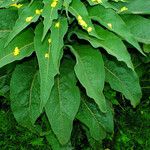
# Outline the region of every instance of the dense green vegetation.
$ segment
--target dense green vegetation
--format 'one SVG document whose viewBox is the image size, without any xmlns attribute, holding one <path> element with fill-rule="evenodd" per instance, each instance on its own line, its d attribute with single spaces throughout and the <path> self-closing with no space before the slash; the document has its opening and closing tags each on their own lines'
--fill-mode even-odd
<svg viewBox="0 0 150 150">
<path fill-rule="evenodd" d="M 150 144 L 150 86 L 150 28 L 150 1 L 136 0 L 0 0 L 0 149 L 5 150 L 92 150 L 149 150 Z"/>
</svg>

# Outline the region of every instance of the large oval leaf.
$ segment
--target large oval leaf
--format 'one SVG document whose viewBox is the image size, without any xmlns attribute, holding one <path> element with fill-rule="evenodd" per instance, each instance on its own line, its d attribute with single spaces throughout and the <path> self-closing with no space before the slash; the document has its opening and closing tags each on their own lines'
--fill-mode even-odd
<svg viewBox="0 0 150 150">
<path fill-rule="evenodd" d="M 26 62 L 22 64 L 17 66 L 13 73 L 10 85 L 10 91 L 11 107 L 14 115 L 19 124 L 23 125 L 21 126 L 29 127 L 33 126 L 37 118 L 39 117 L 40 113 L 39 109 L 40 101 L 40 92 L 39 79 L 39 75 L 36 64 L 33 59 L 33 61 Z"/>
<path fill-rule="evenodd" d="M 75 56 L 77 62 L 75 66 L 75 72 L 78 78 L 81 83 L 85 88 L 88 96 L 94 99 L 97 104 L 102 112 L 106 112 L 106 103 L 105 98 L 102 92 L 103 91 L 105 76 L 104 65 L 102 57 L 100 52 L 89 46 L 85 45 L 72 45 L 74 46 L 70 46 L 71 50 Z"/>
<path fill-rule="evenodd" d="M 38 59 L 40 75 L 40 87 L 41 95 L 40 93 L 41 100 L 40 109 L 42 112 L 43 108 L 47 102 L 47 101 L 49 98 L 50 93 L 52 88 L 54 84 L 54 77 L 57 73 L 54 67 L 51 51 L 51 45 L 48 41 L 50 37 L 50 34 L 47 35 L 43 42 L 41 41 L 41 37 L 43 33 L 43 25 L 41 24 L 39 24 L 36 28 L 35 32 L 34 45 L 36 52 L 37 57 Z"/>
<path fill-rule="evenodd" d="M 140 100 L 142 95 L 141 90 L 139 83 L 138 76 L 137 77 L 136 73 L 129 69 L 114 62 L 110 61 L 105 61 L 106 80 L 110 85 L 112 89 L 113 89 L 122 93 L 123 93 L 124 96 L 131 101 L 131 104 L 135 107 L 138 103 L 139 105 Z"/>
<path fill-rule="evenodd" d="M 62 65 L 62 68 L 59 76 L 56 77 L 55 84 L 53 88 L 49 99 L 46 105 L 45 110 L 46 108 L 46 113 L 47 115 L 52 128 L 58 139 L 61 144 L 66 144 L 70 138 L 73 124 L 73 121 L 78 110 L 80 103 L 80 95 L 79 90 L 76 86 L 76 81 L 75 76 L 73 70 L 73 66 L 71 61 L 64 62 L 66 63 Z"/>
</svg>

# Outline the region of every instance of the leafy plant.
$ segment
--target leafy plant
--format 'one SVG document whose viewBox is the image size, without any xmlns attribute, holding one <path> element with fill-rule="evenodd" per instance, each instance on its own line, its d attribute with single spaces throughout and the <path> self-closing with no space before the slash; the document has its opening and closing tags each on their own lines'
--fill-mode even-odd
<svg viewBox="0 0 150 150">
<path fill-rule="evenodd" d="M 114 127 L 113 118 L 114 114 L 112 104 L 114 101 L 108 98 L 106 89 L 108 83 L 113 90 L 122 93 L 123 98 L 129 100 L 134 108 L 139 104 L 142 97 L 142 93 L 139 81 L 140 75 L 136 73 L 138 71 L 132 58 L 136 52 L 138 57 L 149 55 L 150 36 L 149 27 L 150 2 L 139 0 L 109 0 L 44 0 L 0 0 L 0 66 L 2 74 L 0 78 L 0 95 L 6 98 L 10 96 L 11 104 L 11 108 L 15 118 L 20 125 L 45 136 L 52 149 L 73 149 L 74 144 L 71 139 L 71 134 L 75 135 L 74 128 L 78 129 L 78 125 L 84 130 L 88 143 L 92 149 L 100 149 L 100 144 L 108 133 L 113 134 Z M 77 126 L 73 125 L 75 122 L 79 122 Z M 117 99 L 114 104 L 118 104 Z M 43 139 L 38 139 L 39 143 Z M 5 80 L 10 81 L 6 84 Z"/>
</svg>

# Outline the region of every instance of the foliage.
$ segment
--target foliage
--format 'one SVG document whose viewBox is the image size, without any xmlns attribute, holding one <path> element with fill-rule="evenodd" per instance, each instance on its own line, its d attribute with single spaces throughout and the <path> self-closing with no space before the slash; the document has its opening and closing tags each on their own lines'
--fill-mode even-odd
<svg viewBox="0 0 150 150">
<path fill-rule="evenodd" d="M 56 150 L 67 149 L 102 149 L 102 141 L 109 135 L 115 134 L 114 125 L 114 121 L 120 121 L 116 124 L 123 127 L 118 133 L 116 140 L 121 141 L 123 144 L 133 138 L 131 134 L 124 134 L 124 129 L 128 128 L 125 123 L 125 117 L 116 117 L 116 110 L 113 110 L 113 105 L 122 106 L 120 100 L 130 100 L 131 105 L 135 107 L 131 109 L 130 104 L 126 101 L 127 105 L 125 108 L 126 111 L 130 110 L 131 118 L 136 116 L 132 111 L 139 103 L 142 97 L 142 89 L 144 95 L 147 95 L 143 89 L 148 88 L 147 83 L 143 83 L 142 79 L 149 80 L 147 76 L 149 68 L 150 37 L 149 26 L 150 3 L 147 1 L 143 3 L 142 0 L 80 0 L 0 0 L 0 92 L 1 100 L 10 100 L 12 113 L 7 113 L 14 116 L 20 127 L 22 125 L 23 132 L 28 127 L 27 138 L 33 138 L 31 145 L 48 146 L 43 148 Z M 5 116 L 5 110 L 1 110 L 1 120 L 5 119 L 4 124 L 0 124 L 2 132 L 8 132 L 13 126 L 7 127 L 7 122 L 16 122 L 8 115 Z M 148 107 L 146 103 L 142 106 L 137 108 L 137 114 L 144 106 Z M 140 144 L 145 143 L 140 138 L 135 140 Z M 120 99 L 113 95 L 114 93 L 122 96 Z M 140 119 L 143 120 L 148 119 L 148 114 Z M 115 148 L 118 150 L 120 145 L 117 144 Z M 45 142 L 47 138 L 49 146 Z M 119 112 L 124 115 L 124 112 Z M 113 119 L 115 114 L 116 119 Z"/>
</svg>

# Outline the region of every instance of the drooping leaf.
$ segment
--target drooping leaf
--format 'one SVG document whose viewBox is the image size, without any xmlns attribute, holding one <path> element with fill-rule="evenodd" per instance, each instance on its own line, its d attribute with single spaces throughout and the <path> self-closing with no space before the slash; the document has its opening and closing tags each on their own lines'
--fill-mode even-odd
<svg viewBox="0 0 150 150">
<path fill-rule="evenodd" d="M 102 6 L 98 5 L 97 6 L 91 7 L 88 9 L 90 17 L 94 20 L 97 21 L 104 26 L 109 29 L 109 30 L 114 32 L 120 36 L 135 47 L 136 49 L 144 55 L 144 54 L 135 38 L 134 37 L 131 33 L 130 31 L 123 20 L 121 18 L 119 15 L 117 15 L 115 11 L 111 9 L 107 9 Z"/>
<path fill-rule="evenodd" d="M 106 30 L 105 30 L 99 26 L 95 25 L 95 28 L 98 35 L 102 35 L 100 36 L 104 39 L 102 40 L 100 40 L 96 38 L 90 36 L 86 33 L 80 30 L 76 30 L 72 32 L 74 33 L 79 37 L 77 38 L 88 40 L 93 47 L 96 48 L 101 47 L 105 49 L 109 54 L 114 56 L 120 61 L 122 61 L 126 63 L 128 67 L 134 70 L 133 64 L 132 64 L 130 55 L 129 54 L 124 44 L 121 40 L 121 39 L 111 32 L 110 32 Z"/>
<path fill-rule="evenodd" d="M 52 42 L 51 51 L 52 57 L 54 65 L 54 67 L 57 71 L 58 74 L 59 72 L 60 60 L 63 54 L 64 38 L 65 35 L 68 29 L 67 19 L 65 18 L 61 18 L 57 21 L 59 22 L 54 23 L 51 28 L 51 44 Z M 59 27 L 56 27 L 56 24 L 59 24 Z"/>
<path fill-rule="evenodd" d="M 114 62 L 105 60 L 106 81 L 107 81 L 110 85 L 112 89 L 113 89 L 122 93 L 125 97 L 131 101 L 131 103 L 133 106 L 134 108 L 138 103 L 139 105 L 140 100 L 142 95 L 138 77 L 136 73 L 129 69 Z"/>
<path fill-rule="evenodd" d="M 146 44 L 150 44 L 150 19 L 147 19 L 143 17 L 136 15 L 122 15 L 122 17 L 125 22 L 130 29 L 130 30 L 134 36 L 137 40 L 138 41 Z"/>
<path fill-rule="evenodd" d="M 44 4 L 44 6 L 42 15 L 44 18 L 44 22 L 43 20 L 44 26 L 42 40 L 43 40 L 46 35 L 46 34 L 52 25 L 53 20 L 54 20 L 58 18 L 58 10 L 60 10 L 62 6 L 62 0 L 59 0 L 56 5 L 56 7 L 51 7 L 51 6 L 53 2 L 53 0 L 43 0 Z"/>
<path fill-rule="evenodd" d="M 43 108 L 47 102 L 47 101 L 49 98 L 51 90 L 54 84 L 54 77 L 57 73 L 55 69 L 54 68 L 53 60 L 51 50 L 51 43 L 49 43 L 50 34 L 47 35 L 43 42 L 42 43 L 41 39 L 43 32 L 43 27 L 42 23 L 38 25 L 35 31 L 34 45 L 36 53 L 38 59 L 40 75 L 41 82 L 40 83 L 40 95 L 41 99 L 40 110 L 42 111 Z"/>
<path fill-rule="evenodd" d="M 76 86 L 76 82 L 75 75 L 73 69 L 73 65 L 71 61 L 65 61 L 63 65 L 61 66 L 61 70 L 60 75 L 56 77 L 55 84 L 53 88 L 49 99 L 45 107 L 47 116 L 51 125 L 52 129 L 57 137 L 59 141 L 61 144 L 65 144 L 69 141 L 71 134 L 73 123 L 73 121 L 78 110 L 80 103 L 80 95 L 79 90 Z"/>
<path fill-rule="evenodd" d="M 5 46 L 7 46 L 12 39 L 25 28 L 33 22 L 36 22 L 38 19 L 40 15 L 38 14 L 36 14 L 36 10 L 41 10 L 42 6 L 41 0 L 39 1 L 35 1 L 30 5 L 23 10 L 19 16 L 19 18 L 18 18 L 12 31 L 10 34 L 6 43 Z"/>
<path fill-rule="evenodd" d="M 107 112 L 105 113 L 100 112 L 97 108 L 95 104 L 91 101 L 88 101 L 88 99 L 85 95 L 84 97 L 82 97 L 81 105 L 77 115 L 77 119 L 78 119 L 89 128 L 91 136 L 96 140 L 99 141 L 105 138 L 107 132 L 113 132 L 114 127 L 113 120 L 113 114 L 112 109 L 108 103 L 107 104 Z"/>
<path fill-rule="evenodd" d="M 99 52 L 93 48 L 87 45 L 71 45 L 70 48 L 74 55 L 75 55 L 77 63 L 76 62 L 75 68 L 75 72 L 77 76 L 77 77 L 81 83 L 85 88 L 88 96 L 95 100 L 95 101 L 99 107 L 102 112 L 106 112 L 106 103 L 105 98 L 102 91 L 103 91 L 105 76 L 104 65 L 102 57 L 100 52 Z"/>
<path fill-rule="evenodd" d="M 29 127 L 33 126 L 37 118 L 39 117 L 40 113 L 39 109 L 40 101 L 40 93 L 39 78 L 39 74 L 37 68 L 37 66 L 34 60 L 31 61 L 27 62 L 26 62 L 17 66 L 14 71 L 11 80 L 10 87 L 10 91 L 11 107 L 14 115 L 19 124 L 23 125 L 21 126 Z"/>
<path fill-rule="evenodd" d="M 101 37 L 97 35 L 97 34 L 90 18 L 86 7 L 85 6 L 80 0 L 73 0 L 70 6 L 69 7 L 69 12 L 73 15 L 75 16 L 78 21 L 82 19 L 82 23 L 84 21 L 85 23 L 84 24 L 86 25 L 82 26 L 84 30 L 85 30 L 89 33 L 89 35 L 96 37 L 99 39 L 101 39 Z M 92 31 L 88 32 L 88 28 L 91 28 L 91 30 Z"/>
<path fill-rule="evenodd" d="M 33 40 L 34 34 L 32 30 L 28 29 L 28 30 L 22 32 L 10 42 L 8 46 L 4 48 L 5 43 L 7 39 L 7 35 L 5 38 L 1 39 L 0 40 L 0 67 L 1 67 L 12 62 L 17 60 L 21 60 L 23 58 L 31 55 L 34 50 Z"/>
<path fill-rule="evenodd" d="M 148 0 L 143 0 L 145 1 L 141 0 L 127 0 L 127 2 L 123 3 L 125 2 L 111 3 L 119 10 L 123 7 L 129 8 L 128 9 L 128 11 L 124 11 L 123 13 L 130 14 L 150 14 L 150 1 Z"/>
</svg>

